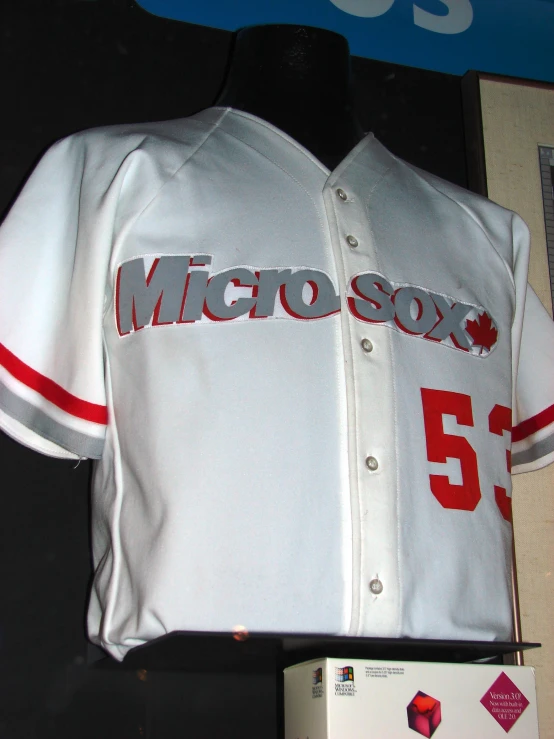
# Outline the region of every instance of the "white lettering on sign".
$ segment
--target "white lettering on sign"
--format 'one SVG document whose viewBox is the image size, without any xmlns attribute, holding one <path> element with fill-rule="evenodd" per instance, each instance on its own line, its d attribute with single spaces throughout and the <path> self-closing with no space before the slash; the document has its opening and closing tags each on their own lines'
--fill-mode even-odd
<svg viewBox="0 0 554 739">
<path fill-rule="evenodd" d="M 330 0 L 334 5 L 348 14 L 360 17 L 377 17 L 386 13 L 394 4 L 394 0 Z"/>
<path fill-rule="evenodd" d="M 436 33 L 445 34 L 458 34 L 464 32 L 471 26 L 473 19 L 473 11 L 471 0 L 439 0 L 447 9 L 448 13 L 438 15 L 423 9 L 414 2 L 413 7 L 414 25 Z M 335 6 L 344 12 L 358 17 L 373 18 L 383 15 L 393 6 L 395 0 L 330 0 Z"/>
<path fill-rule="evenodd" d="M 449 9 L 446 15 L 437 15 L 424 10 L 414 3 L 414 21 L 415 25 L 434 32 L 444 34 L 458 34 L 463 32 L 471 26 L 473 19 L 473 9 L 470 0 L 439 0 Z"/>
</svg>

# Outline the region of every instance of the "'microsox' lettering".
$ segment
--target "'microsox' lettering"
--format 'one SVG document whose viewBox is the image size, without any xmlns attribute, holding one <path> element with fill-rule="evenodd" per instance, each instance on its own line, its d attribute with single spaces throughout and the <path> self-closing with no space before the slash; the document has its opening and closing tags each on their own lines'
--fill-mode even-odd
<svg viewBox="0 0 554 739">
<path fill-rule="evenodd" d="M 340 312 L 341 300 L 331 278 L 323 271 L 306 267 L 278 268 L 258 268 L 239 266 L 211 274 L 212 256 L 208 254 L 191 255 L 170 255 L 134 258 L 119 265 L 116 283 L 116 319 L 119 335 L 124 336 L 146 327 L 204 322 L 277 318 L 308 320 L 325 318 Z M 415 285 L 395 284 L 376 272 L 364 272 L 352 277 L 348 286 L 346 304 L 352 315 L 362 322 L 380 324 L 405 333 L 449 346 L 481 357 L 488 356 L 498 341 L 498 329 L 493 319 L 482 307 L 464 303 Z"/>
</svg>

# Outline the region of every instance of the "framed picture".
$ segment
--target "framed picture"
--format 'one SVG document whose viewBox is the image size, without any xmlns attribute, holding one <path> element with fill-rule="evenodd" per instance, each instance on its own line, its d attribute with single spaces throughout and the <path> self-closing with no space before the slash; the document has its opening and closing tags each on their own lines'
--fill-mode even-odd
<svg viewBox="0 0 554 739">
<path fill-rule="evenodd" d="M 469 188 L 522 215 L 530 229 L 532 245 L 528 280 L 551 315 L 554 292 L 554 85 L 473 72 L 469 72 L 462 80 Z M 526 652 L 525 663 L 536 667 L 541 731 L 546 736 L 554 735 L 554 623 L 552 616 L 554 609 L 554 495 L 554 469 L 548 467 L 537 472 L 514 476 L 513 513 L 516 565 L 514 576 L 515 638 L 542 642 L 542 649 Z"/>
</svg>

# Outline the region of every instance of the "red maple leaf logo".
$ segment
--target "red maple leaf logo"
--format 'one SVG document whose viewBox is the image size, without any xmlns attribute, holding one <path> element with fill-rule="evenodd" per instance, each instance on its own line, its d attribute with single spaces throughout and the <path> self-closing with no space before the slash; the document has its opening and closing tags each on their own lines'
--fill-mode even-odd
<svg viewBox="0 0 554 739">
<path fill-rule="evenodd" d="M 498 332 L 487 312 L 479 314 L 476 320 L 470 320 L 466 321 L 466 331 L 473 339 L 473 346 L 481 346 L 480 355 L 486 349 L 489 353 L 498 340 Z"/>
</svg>

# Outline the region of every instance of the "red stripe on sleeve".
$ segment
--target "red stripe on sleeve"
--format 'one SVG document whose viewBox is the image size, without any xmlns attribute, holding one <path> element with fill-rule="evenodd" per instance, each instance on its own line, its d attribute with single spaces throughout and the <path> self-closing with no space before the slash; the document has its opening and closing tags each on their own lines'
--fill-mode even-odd
<svg viewBox="0 0 554 739">
<path fill-rule="evenodd" d="M 108 420 L 107 407 L 96 404 L 78 398 L 50 379 L 28 366 L 7 349 L 4 345 L 0 343 L 0 364 L 16 379 L 41 395 L 47 400 L 65 412 L 76 417 L 99 424 L 106 425 Z"/>
<path fill-rule="evenodd" d="M 522 422 L 512 429 L 512 442 L 521 441 L 554 422 L 554 404 L 533 417 Z"/>
</svg>

